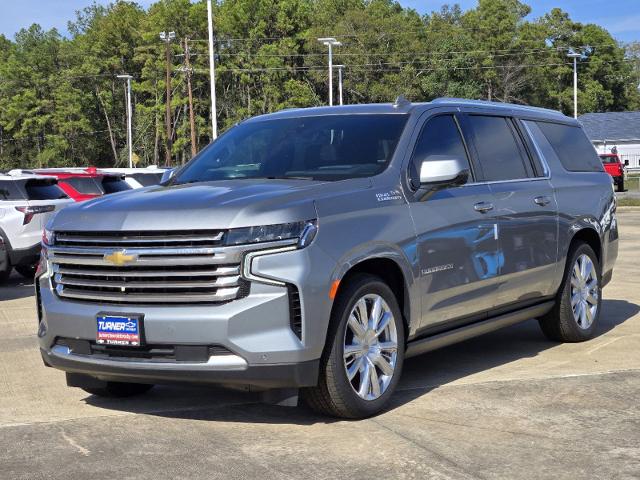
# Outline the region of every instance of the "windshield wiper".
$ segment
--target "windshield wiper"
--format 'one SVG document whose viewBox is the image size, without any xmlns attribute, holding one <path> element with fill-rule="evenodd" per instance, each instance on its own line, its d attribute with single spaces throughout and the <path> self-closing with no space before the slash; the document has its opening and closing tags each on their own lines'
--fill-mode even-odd
<svg viewBox="0 0 640 480">
<path fill-rule="evenodd" d="M 314 179 L 313 177 L 297 176 L 267 176 L 263 177 L 253 177 L 255 178 L 276 179 L 283 179 L 306 180 L 313 181 Z"/>
</svg>

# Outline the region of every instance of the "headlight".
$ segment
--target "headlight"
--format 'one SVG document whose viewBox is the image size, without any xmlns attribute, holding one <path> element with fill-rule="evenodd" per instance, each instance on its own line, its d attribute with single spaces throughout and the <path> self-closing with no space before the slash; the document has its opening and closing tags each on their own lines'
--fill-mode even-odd
<svg viewBox="0 0 640 480">
<path fill-rule="evenodd" d="M 48 247 L 52 247 L 56 240 L 56 234 L 52 231 L 54 230 L 49 230 L 45 228 L 42 232 L 42 243 Z"/>
<path fill-rule="evenodd" d="M 43 245 L 48 246 L 53 246 L 55 242 L 55 234 L 52 230 L 44 229 L 43 232 L 42 241 Z"/>
<path fill-rule="evenodd" d="M 298 248 L 303 248 L 307 246 L 311 243 L 317 232 L 317 220 L 304 221 L 291 223 L 230 229 L 226 236 L 226 245 L 237 245 L 297 239 Z"/>
</svg>

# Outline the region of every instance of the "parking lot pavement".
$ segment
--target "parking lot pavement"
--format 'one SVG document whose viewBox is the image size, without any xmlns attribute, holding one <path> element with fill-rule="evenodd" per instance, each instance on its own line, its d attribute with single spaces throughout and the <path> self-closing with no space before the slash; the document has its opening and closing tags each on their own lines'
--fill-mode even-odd
<svg viewBox="0 0 640 480">
<path fill-rule="evenodd" d="M 303 408 L 293 409 L 259 404 L 255 394 L 204 388 L 158 387 L 142 398 L 122 400 L 103 400 L 64 386 L 64 374 L 42 366 L 35 339 L 36 318 L 30 286 L 15 276 L 0 294 L 0 479 L 70 479 L 279 478 L 403 478 L 484 479 L 493 478 L 640 479 L 640 275 L 640 210 L 619 214 L 622 240 L 613 282 L 607 287 L 598 336 L 587 343 L 558 345 L 544 339 L 534 320 L 407 361 L 400 389 L 389 411 L 375 418 L 357 422 L 335 421 L 317 416 Z"/>
</svg>

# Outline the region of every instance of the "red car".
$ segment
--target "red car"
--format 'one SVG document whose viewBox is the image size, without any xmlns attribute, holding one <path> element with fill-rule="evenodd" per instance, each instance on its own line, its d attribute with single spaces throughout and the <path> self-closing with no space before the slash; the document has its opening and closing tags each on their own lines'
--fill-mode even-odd
<svg viewBox="0 0 640 480">
<path fill-rule="evenodd" d="M 59 187 L 70 197 L 75 201 L 78 202 L 98 197 L 103 195 L 132 189 L 124 179 L 124 175 L 103 173 L 98 171 L 95 167 L 90 167 L 84 170 L 60 170 L 56 169 L 50 170 L 37 170 L 35 173 L 57 177 Z"/>
<path fill-rule="evenodd" d="M 605 170 L 610 174 L 614 181 L 617 186 L 619 192 L 624 192 L 624 178 L 625 172 L 623 167 L 629 164 L 627 159 L 623 165 L 619 158 L 618 154 L 610 153 L 612 154 L 599 154 L 604 166 Z"/>
</svg>

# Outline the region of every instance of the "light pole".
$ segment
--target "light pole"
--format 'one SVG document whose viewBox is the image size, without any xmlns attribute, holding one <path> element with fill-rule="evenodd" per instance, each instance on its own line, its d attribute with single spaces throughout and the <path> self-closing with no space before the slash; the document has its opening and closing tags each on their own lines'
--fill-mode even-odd
<svg viewBox="0 0 640 480">
<path fill-rule="evenodd" d="M 132 111 L 131 88 L 131 82 L 132 76 L 127 74 L 117 75 L 117 78 L 121 79 L 126 80 L 127 84 L 126 94 L 127 110 L 127 140 L 128 150 L 129 168 L 133 168 L 132 141 Z"/>
<path fill-rule="evenodd" d="M 344 65 L 335 65 L 336 68 L 338 68 L 338 74 L 339 96 L 339 105 L 342 106 L 343 104 L 343 71 Z"/>
<path fill-rule="evenodd" d="M 212 4 L 211 0 L 207 0 L 208 26 L 209 57 L 210 71 L 210 80 L 211 102 L 212 135 L 214 141 L 217 137 L 217 122 L 216 103 L 215 80 L 214 46 L 213 41 L 213 33 Z"/>
<path fill-rule="evenodd" d="M 577 97 L 577 59 L 583 55 L 572 50 L 570 50 L 566 57 L 573 58 L 573 73 L 574 89 L 573 93 L 574 99 L 574 118 L 577 118 L 578 114 Z"/>
<path fill-rule="evenodd" d="M 166 107 L 165 112 L 166 134 L 167 138 L 166 143 L 166 154 L 165 159 L 166 166 L 171 166 L 172 149 L 171 100 L 171 67 L 170 42 L 175 39 L 175 32 L 171 31 L 169 32 L 161 32 L 159 35 L 160 39 L 164 41 L 166 46 L 165 50 L 166 56 Z"/>
<path fill-rule="evenodd" d="M 319 42 L 328 47 L 328 56 L 329 78 L 329 105 L 332 106 L 333 104 L 333 57 L 332 59 L 333 52 L 332 50 L 334 46 L 339 46 L 343 44 L 332 37 L 324 37 L 322 38 L 318 38 Z"/>
</svg>

